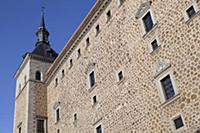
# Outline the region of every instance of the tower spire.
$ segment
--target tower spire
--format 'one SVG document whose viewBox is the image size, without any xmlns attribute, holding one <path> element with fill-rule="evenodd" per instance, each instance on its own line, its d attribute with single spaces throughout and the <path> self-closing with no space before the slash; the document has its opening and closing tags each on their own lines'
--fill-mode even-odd
<svg viewBox="0 0 200 133">
<path fill-rule="evenodd" d="M 45 22 L 45 18 L 44 11 L 45 7 L 43 5 L 41 12 L 41 19 L 39 27 L 37 33 L 36 31 L 37 41 L 36 46 L 41 44 L 44 43 L 48 44 L 49 46 L 49 42 L 48 39 L 49 33 L 47 29 L 46 30 Z"/>
</svg>

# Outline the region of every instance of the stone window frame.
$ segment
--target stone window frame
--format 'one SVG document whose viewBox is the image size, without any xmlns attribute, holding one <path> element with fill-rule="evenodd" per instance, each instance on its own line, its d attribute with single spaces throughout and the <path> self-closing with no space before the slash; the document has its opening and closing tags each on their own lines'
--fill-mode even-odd
<svg viewBox="0 0 200 133">
<path fill-rule="evenodd" d="M 153 38 L 148 45 L 149 54 L 150 53 L 154 53 L 153 52 L 160 48 L 161 44 L 160 40 L 158 36 L 157 36 Z M 154 41 L 157 40 L 158 47 L 155 49 L 153 49 L 152 44 L 153 40 Z"/>
<path fill-rule="evenodd" d="M 40 70 L 36 70 L 38 71 L 35 71 L 35 80 L 38 81 L 43 81 L 43 74 Z M 40 75 L 40 79 L 37 79 L 38 77 L 37 78 L 38 74 L 40 74 L 39 77 Z"/>
<path fill-rule="evenodd" d="M 100 119 L 100 121 L 96 123 L 94 127 L 96 127 L 94 129 L 94 133 L 97 133 L 96 128 L 97 130 L 97 127 L 101 126 L 102 133 L 104 133 L 103 123 Z"/>
<path fill-rule="evenodd" d="M 124 69 L 121 68 L 117 70 L 116 73 L 116 78 L 118 83 L 121 83 L 125 78 L 125 74 Z M 123 77 L 120 81 L 119 77 L 119 73 L 122 72 Z"/>
<path fill-rule="evenodd" d="M 58 106 L 54 108 L 54 119 L 56 125 L 60 120 L 61 118 L 61 109 L 60 105 L 56 105 Z M 59 108 L 59 120 L 57 117 L 57 111 Z"/>
<path fill-rule="evenodd" d="M 37 130 L 37 124 L 38 120 L 44 120 L 44 133 L 47 133 L 47 120 L 43 118 L 36 118 L 36 132 Z"/>
<path fill-rule="evenodd" d="M 197 16 L 196 15 L 199 11 L 198 5 L 197 5 L 196 1 L 192 1 L 192 3 L 185 8 L 183 12 L 183 14 L 185 22 L 187 22 L 193 18 L 195 17 L 193 16 Z M 193 6 L 194 7 L 195 13 L 192 17 L 189 17 L 187 13 L 187 10 L 191 7 Z"/>
<path fill-rule="evenodd" d="M 150 7 L 147 11 L 143 13 L 143 15 L 139 18 L 138 19 L 140 26 L 139 26 L 143 36 L 144 36 L 149 33 L 153 30 L 157 23 L 157 21 L 156 21 L 154 13 L 152 7 Z M 143 20 L 143 18 L 149 13 L 150 13 L 153 24 L 153 26 L 151 30 L 147 32 L 145 28 L 145 26 Z"/>
<path fill-rule="evenodd" d="M 170 118 L 170 122 L 172 129 L 173 133 L 177 133 L 181 132 L 186 129 L 186 126 L 184 117 L 182 113 L 179 113 L 175 115 Z M 181 117 L 182 121 L 184 126 L 178 129 L 176 129 L 174 121 L 174 120 L 178 118 Z"/>
<path fill-rule="evenodd" d="M 178 94 L 180 94 L 178 89 L 176 85 L 175 79 L 173 73 L 173 71 L 169 68 L 167 68 L 167 69 L 163 71 L 157 76 L 155 80 L 156 80 L 156 85 L 158 89 L 159 93 L 159 95 L 161 102 L 162 105 L 169 103 L 170 103 L 176 99 L 177 98 L 179 97 L 176 97 L 180 95 Z M 167 76 L 168 75 L 169 75 L 172 83 L 175 94 L 174 96 L 169 99 L 166 99 L 164 90 L 163 89 L 161 82 L 161 80 Z"/>
<path fill-rule="evenodd" d="M 88 85 L 89 89 L 91 89 L 95 87 L 96 85 L 96 73 L 94 68 L 92 69 L 91 69 L 87 76 L 88 78 Z M 93 71 L 94 73 L 95 84 L 92 86 L 91 85 L 90 75 Z"/>
</svg>

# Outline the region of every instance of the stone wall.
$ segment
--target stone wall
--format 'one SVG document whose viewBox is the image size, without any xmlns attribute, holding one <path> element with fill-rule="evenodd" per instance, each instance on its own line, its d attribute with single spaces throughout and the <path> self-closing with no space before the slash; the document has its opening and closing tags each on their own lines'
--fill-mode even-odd
<svg viewBox="0 0 200 133">
<path fill-rule="evenodd" d="M 93 133 L 97 124 L 102 124 L 104 132 L 111 133 L 169 133 L 174 132 L 171 119 L 178 114 L 182 114 L 186 126 L 182 132 L 189 133 L 193 133 L 199 128 L 200 122 L 199 107 L 200 93 L 200 84 L 199 80 L 200 76 L 200 44 L 200 36 L 199 32 L 200 28 L 199 24 L 200 18 L 198 12 L 190 21 L 185 22 L 183 15 L 184 9 L 191 4 L 194 0 L 165 0 L 167 1 L 152 0 L 152 8 L 157 23 L 152 31 L 144 36 L 142 35 L 139 22 L 136 18 L 136 14 L 141 4 L 140 0 L 135 1 L 131 0 L 127 0 L 119 7 L 117 1 L 113 0 L 101 15 L 86 35 L 59 70 L 53 77 L 47 87 L 48 129 L 49 133 L 55 133 L 58 128 L 60 132 L 71 133 Z M 161 62 L 170 64 L 170 67 L 166 70 L 171 72 L 174 78 L 175 85 L 178 93 L 173 99 L 163 103 L 159 94 L 159 90 L 157 78 L 155 72 Z M 93 89 L 89 89 L 88 84 L 88 69 L 92 63 L 95 63 L 94 69 L 96 74 L 96 85 Z M 160 41 L 160 46 L 156 51 L 149 53 L 148 45 L 154 37 L 158 37 Z M 60 102 L 61 120 L 55 124 L 55 112 L 54 107 L 57 102 Z M 117 81 L 116 74 L 120 68 L 124 71 L 124 79 L 120 82 Z M 112 12 L 112 17 L 108 22 L 105 15 L 109 8 Z M 99 23 L 101 32 L 96 36 L 95 31 L 95 27 Z M 85 40 L 89 35 L 91 43 L 86 49 Z M 92 105 L 92 96 L 97 95 L 97 104 Z M 81 48 L 81 56 L 77 59 L 77 49 Z M 73 58 L 73 66 L 69 68 L 69 60 Z M 77 113 L 77 120 L 74 122 L 74 114 Z M 65 75 L 63 78 L 61 70 L 65 70 Z M 58 80 L 58 85 L 54 85 L 56 77 Z M 200 2 L 196 1 L 199 8 Z"/>
</svg>

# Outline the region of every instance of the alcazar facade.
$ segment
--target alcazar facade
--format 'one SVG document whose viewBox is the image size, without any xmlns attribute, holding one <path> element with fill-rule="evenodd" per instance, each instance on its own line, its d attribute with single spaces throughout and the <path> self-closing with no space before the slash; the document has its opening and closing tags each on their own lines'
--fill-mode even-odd
<svg viewBox="0 0 200 133">
<path fill-rule="evenodd" d="M 49 33 L 45 25 L 44 15 L 43 14 L 37 34 L 37 41 L 35 45 L 35 49 L 31 52 L 27 52 L 23 57 L 23 61 L 15 74 L 16 84 L 15 112 L 14 123 L 14 133 L 200 133 L 200 16 L 199 12 L 200 6 L 200 0 L 97 0 L 95 4 L 73 35 L 61 52 L 58 54 L 52 49 L 48 39 Z"/>
</svg>

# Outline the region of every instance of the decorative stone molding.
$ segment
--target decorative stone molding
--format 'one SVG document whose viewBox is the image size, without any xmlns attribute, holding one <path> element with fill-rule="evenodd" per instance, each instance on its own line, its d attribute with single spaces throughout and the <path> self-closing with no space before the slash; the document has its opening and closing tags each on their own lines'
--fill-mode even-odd
<svg viewBox="0 0 200 133">
<path fill-rule="evenodd" d="M 151 5 L 152 2 L 147 0 L 145 1 L 147 2 L 141 3 L 141 4 L 136 14 L 136 17 L 137 19 L 143 16 L 147 11 L 148 10 L 150 9 Z"/>
<path fill-rule="evenodd" d="M 165 59 L 160 59 L 156 64 L 156 68 L 154 72 L 155 78 L 159 76 L 162 72 L 171 67 L 170 61 Z"/>
</svg>

